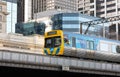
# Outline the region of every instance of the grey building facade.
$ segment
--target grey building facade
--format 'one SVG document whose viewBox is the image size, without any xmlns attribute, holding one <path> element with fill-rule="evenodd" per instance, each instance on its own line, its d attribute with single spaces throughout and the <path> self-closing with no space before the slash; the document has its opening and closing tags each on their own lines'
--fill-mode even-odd
<svg viewBox="0 0 120 77">
<path fill-rule="evenodd" d="M 84 14 L 93 15 L 91 16 L 100 17 L 104 17 L 105 18 L 113 16 L 120 15 L 120 0 L 78 0 L 78 11 Z"/>
<path fill-rule="evenodd" d="M 19 20 L 25 22 L 26 22 L 30 20 L 34 19 L 34 15 L 41 12 L 52 10 L 66 10 L 73 11 L 77 11 L 77 0 L 20 0 L 18 1 L 22 1 L 23 4 L 24 2 L 24 6 L 20 7 L 21 9 L 22 7 L 23 12 L 22 10 L 22 14 L 24 11 L 24 19 Z"/>
</svg>

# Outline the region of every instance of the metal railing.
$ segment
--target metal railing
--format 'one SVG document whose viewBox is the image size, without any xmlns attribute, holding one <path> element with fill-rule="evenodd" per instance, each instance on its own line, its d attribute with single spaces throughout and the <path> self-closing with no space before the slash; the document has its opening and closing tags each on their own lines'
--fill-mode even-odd
<svg viewBox="0 0 120 77">
<path fill-rule="evenodd" d="M 58 71 L 59 70 L 63 70 L 72 71 L 84 69 L 88 71 L 89 69 L 90 71 L 88 72 L 93 71 L 95 72 L 93 73 L 98 73 L 96 72 L 103 74 L 103 73 L 106 74 L 119 75 L 120 77 L 120 64 L 114 63 L 103 62 L 88 60 L 81 59 L 62 57 L 56 56 L 58 57 L 54 56 L 46 56 L 38 54 L 29 53 L 21 52 L 6 51 L 2 51 L 1 49 L 0 54 L 0 64 L 3 63 L 4 63 L 4 67 L 5 65 L 5 64 L 9 63 L 10 65 L 8 66 L 11 66 L 11 63 L 18 64 L 28 65 L 28 66 L 25 67 L 29 67 L 30 64 L 31 65 L 42 67 L 45 67 L 46 66 L 48 70 L 52 70 L 47 67 L 56 67 Z M 32 66 L 30 67 L 31 69 L 32 67 Z"/>
</svg>

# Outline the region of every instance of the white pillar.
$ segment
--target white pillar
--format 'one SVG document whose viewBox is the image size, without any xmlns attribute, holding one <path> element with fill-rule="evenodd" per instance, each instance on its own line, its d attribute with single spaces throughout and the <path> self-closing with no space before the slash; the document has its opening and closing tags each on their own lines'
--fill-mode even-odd
<svg viewBox="0 0 120 77">
<path fill-rule="evenodd" d="M 25 5 L 24 10 L 25 8 L 24 15 L 24 21 L 27 22 L 30 18 L 31 20 L 31 13 L 32 9 L 31 6 L 32 8 L 31 1 L 32 0 L 25 0 L 25 3 L 24 7 Z"/>
<path fill-rule="evenodd" d="M 95 18 L 97 15 L 96 15 L 97 13 L 96 10 L 97 12 L 96 7 L 97 7 L 96 4 L 97 6 L 96 2 L 97 4 L 96 0 L 94 0 L 94 14 Z"/>
<path fill-rule="evenodd" d="M 104 4 L 105 2 L 105 19 L 107 16 L 107 4 L 106 0 L 105 0 Z"/>
</svg>

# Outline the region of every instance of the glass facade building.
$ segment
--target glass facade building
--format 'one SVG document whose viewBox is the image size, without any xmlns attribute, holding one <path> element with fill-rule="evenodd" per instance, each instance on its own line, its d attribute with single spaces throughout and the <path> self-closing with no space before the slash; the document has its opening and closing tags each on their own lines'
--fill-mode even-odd
<svg viewBox="0 0 120 77">
<path fill-rule="evenodd" d="M 36 34 L 44 35 L 45 29 L 45 24 L 43 23 L 31 22 L 27 22 L 29 23 L 18 23 L 16 24 L 16 28 L 15 33 L 19 33 L 24 35 L 25 36 Z"/>
<path fill-rule="evenodd" d="M 51 16 L 51 19 L 53 23 L 52 26 L 53 24 L 52 29 L 55 30 L 53 29 L 57 30 L 55 29 L 60 29 L 64 31 L 69 32 L 80 33 L 80 24 L 84 22 L 96 20 L 101 19 L 96 17 L 95 17 L 82 14 L 78 13 L 60 13 L 62 14 L 58 14 Z M 102 36 L 103 32 L 102 34 L 103 28 L 103 24 L 100 24 L 96 25 L 91 25 L 89 29 L 87 34 L 91 35 Z M 84 34 L 88 26 L 88 24 L 82 24 L 82 28 L 83 34 Z"/>
<path fill-rule="evenodd" d="M 47 19 L 43 20 L 41 20 L 45 18 L 41 18 L 35 21 L 39 22 L 43 22 L 38 24 L 42 24 L 37 27 L 37 30 L 40 31 L 40 32 L 34 32 L 36 31 L 36 30 L 34 26 L 32 24 L 32 27 L 30 27 L 31 25 L 30 26 L 31 22 L 28 26 L 28 22 L 27 25 L 23 24 L 25 25 L 19 26 L 19 24 L 16 25 L 16 31 L 17 33 L 21 33 L 25 35 L 29 35 L 29 33 L 32 34 L 37 34 L 35 33 L 40 34 L 45 34 L 43 33 L 51 30 L 62 30 L 66 32 L 69 32 L 80 33 L 80 24 L 84 22 L 95 20 L 100 19 L 100 18 L 95 17 L 82 14 L 78 13 L 59 13 L 61 14 L 57 14 L 50 16 L 48 16 Z M 89 29 L 88 30 L 87 34 L 97 36 L 102 36 L 103 32 L 102 33 L 103 29 L 103 24 L 99 24 L 97 25 L 91 25 Z M 88 24 L 82 24 L 82 32 L 83 30 L 82 34 L 84 34 L 88 26 Z M 50 21 L 46 23 L 44 21 Z M 41 33 L 41 32 L 42 31 L 41 30 L 45 32 Z M 22 27 L 22 28 L 19 29 L 19 27 Z"/>
</svg>

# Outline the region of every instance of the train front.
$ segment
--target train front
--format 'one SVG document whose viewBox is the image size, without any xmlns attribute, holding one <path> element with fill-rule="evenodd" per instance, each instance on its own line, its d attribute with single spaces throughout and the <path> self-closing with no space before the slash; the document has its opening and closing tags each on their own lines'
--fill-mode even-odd
<svg viewBox="0 0 120 77">
<path fill-rule="evenodd" d="M 45 40 L 44 53 L 46 55 L 63 55 L 64 51 L 64 47 L 63 34 L 62 32 L 58 30 L 54 30 L 54 31 L 47 32 L 45 35 Z"/>
</svg>

